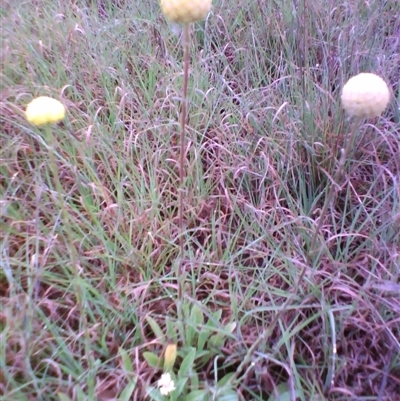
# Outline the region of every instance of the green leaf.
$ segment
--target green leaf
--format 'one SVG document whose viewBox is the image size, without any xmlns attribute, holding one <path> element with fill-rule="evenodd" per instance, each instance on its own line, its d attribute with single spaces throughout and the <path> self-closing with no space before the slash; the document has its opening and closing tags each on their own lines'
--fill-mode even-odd
<svg viewBox="0 0 400 401">
<path fill-rule="evenodd" d="M 193 326 L 191 321 L 187 321 L 186 324 L 186 331 L 185 336 L 186 344 L 192 346 L 196 345 L 193 342 L 196 331 L 194 327 Z"/>
<path fill-rule="evenodd" d="M 211 316 L 213 317 L 208 319 L 206 324 L 202 327 L 200 333 L 198 334 L 197 349 L 201 352 L 204 348 L 206 343 L 209 339 L 212 334 L 215 333 L 215 329 L 220 326 L 216 324 L 219 323 L 221 316 L 222 311 L 218 310 Z"/>
<path fill-rule="evenodd" d="M 237 322 L 232 322 L 230 323 L 229 323 L 224 327 L 226 331 L 229 331 L 227 332 L 232 333 L 235 329 L 237 324 L 235 323 Z"/>
<path fill-rule="evenodd" d="M 215 311 L 212 316 L 213 316 L 214 320 L 218 321 L 219 322 L 221 321 L 222 311 L 222 309 L 219 309 Z"/>
<path fill-rule="evenodd" d="M 268 399 L 268 401 L 291 401 L 291 394 L 289 386 L 287 383 L 280 383 L 276 388 L 276 392 L 272 393 Z M 296 395 L 297 397 L 298 393 L 296 390 Z"/>
<path fill-rule="evenodd" d="M 212 336 L 211 336 L 209 341 L 211 345 L 219 349 L 220 348 L 222 347 L 225 341 L 228 336 L 228 334 L 232 333 L 233 331 L 236 327 L 236 322 L 231 322 L 226 325 L 223 330 Z"/>
<path fill-rule="evenodd" d="M 198 389 L 199 387 L 199 380 L 198 376 L 196 372 L 193 372 L 190 378 L 190 389 L 193 390 L 193 391 Z"/>
<path fill-rule="evenodd" d="M 157 355 L 151 352 L 143 352 L 143 356 L 147 362 L 150 367 L 157 368 L 159 367 L 159 359 Z"/>
<path fill-rule="evenodd" d="M 156 337 L 160 340 L 164 339 L 165 336 L 162 330 L 156 321 L 150 316 L 146 316 L 146 319 Z"/>
<path fill-rule="evenodd" d="M 212 332 L 207 328 L 205 327 L 204 326 L 198 336 L 197 346 L 197 350 L 199 351 L 203 351 L 205 345 Z"/>
<path fill-rule="evenodd" d="M 229 388 L 228 387 L 225 391 L 224 389 L 224 393 L 218 396 L 217 400 L 220 401 L 238 401 L 239 399 L 238 394 L 233 389 Z"/>
<path fill-rule="evenodd" d="M 209 318 L 204 326 L 206 328 L 211 332 L 215 328 L 220 326 L 219 321 L 217 322 L 215 320 L 214 318 Z M 216 323 L 217 323 L 219 324 L 217 325 Z"/>
<path fill-rule="evenodd" d="M 186 328 L 186 342 L 187 344 L 193 346 L 197 346 L 194 342 L 195 338 L 199 331 L 199 326 L 203 324 L 204 318 L 203 312 L 202 311 L 197 305 L 193 305 L 191 311 L 190 310 L 190 315 L 187 321 Z"/>
<path fill-rule="evenodd" d="M 161 394 L 158 389 L 156 389 L 153 387 L 146 387 L 146 392 L 152 401 L 165 401 L 165 397 L 162 395 Z"/>
<path fill-rule="evenodd" d="M 211 352 L 207 350 L 201 351 L 197 350 L 196 354 L 196 358 L 194 359 L 198 359 L 202 358 L 205 359 L 209 359 L 210 355 L 211 357 Z M 205 357 L 207 358 L 204 358 Z"/>
<path fill-rule="evenodd" d="M 121 393 L 119 397 L 118 401 L 128 401 L 130 400 L 134 390 L 135 390 L 137 382 L 137 380 L 136 378 L 129 382 Z"/>
<path fill-rule="evenodd" d="M 183 360 L 180 367 L 178 375 L 181 378 L 187 376 L 191 373 L 196 355 L 196 349 L 192 347 L 190 347 L 188 353 Z"/>
<path fill-rule="evenodd" d="M 194 390 L 187 395 L 185 399 L 187 401 L 204 401 L 208 399 L 206 390 Z"/>
<path fill-rule="evenodd" d="M 78 385 L 75 389 L 76 389 L 76 397 L 77 401 L 86 401 L 88 398 L 84 392 L 83 392 L 82 388 Z"/>
<path fill-rule="evenodd" d="M 59 400 L 62 401 L 72 401 L 66 394 L 62 393 L 58 393 Z"/>
<path fill-rule="evenodd" d="M 193 323 L 194 324 L 198 325 L 202 325 L 204 321 L 204 315 L 201 308 L 198 305 L 194 304 L 191 311 L 190 319 Z"/>
<path fill-rule="evenodd" d="M 187 382 L 188 381 L 188 377 L 183 377 L 185 378 L 180 378 L 179 380 L 175 382 L 175 386 L 176 388 L 174 391 L 174 393 L 177 397 L 183 393 Z"/>
<path fill-rule="evenodd" d="M 225 386 L 225 385 L 230 379 L 234 374 L 233 372 L 231 373 L 229 373 L 224 376 L 218 381 L 217 386 L 217 387 L 221 387 Z"/>
<path fill-rule="evenodd" d="M 129 356 L 125 350 L 121 347 L 119 347 L 119 354 L 122 360 L 123 364 L 123 366 L 126 372 L 134 372 L 130 357 Z"/>
<path fill-rule="evenodd" d="M 238 401 L 239 398 L 237 393 L 231 386 L 227 386 L 227 384 L 231 378 L 234 374 L 234 372 L 227 374 L 218 381 L 217 386 L 217 400 L 220 401 Z"/>
<path fill-rule="evenodd" d="M 209 342 L 210 346 L 215 348 L 220 349 L 223 345 L 225 340 L 224 337 L 224 333 L 219 333 L 210 337 Z"/>
<path fill-rule="evenodd" d="M 177 323 L 172 321 L 171 319 L 167 319 L 166 322 L 166 332 L 167 338 L 171 341 L 176 343 L 177 341 L 177 328 L 176 330 Z"/>
</svg>

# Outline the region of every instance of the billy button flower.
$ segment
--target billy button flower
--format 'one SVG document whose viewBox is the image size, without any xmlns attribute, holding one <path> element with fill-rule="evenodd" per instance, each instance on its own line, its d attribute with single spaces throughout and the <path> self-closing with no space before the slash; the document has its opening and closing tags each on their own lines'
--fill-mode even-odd
<svg viewBox="0 0 400 401">
<path fill-rule="evenodd" d="M 49 166 L 53 174 L 53 180 L 50 181 L 49 186 L 50 188 L 54 181 L 58 196 L 59 207 L 62 211 L 67 228 L 69 217 L 65 207 L 63 195 L 65 192 L 60 181 L 58 165 L 56 160 L 55 153 L 56 141 L 52 131 L 51 123 L 56 123 L 64 119 L 66 114 L 66 110 L 63 104 L 59 101 L 53 98 L 45 96 L 41 96 L 32 100 L 27 106 L 25 112 L 25 116 L 28 122 L 35 126 L 43 126 L 43 131 L 42 135 L 47 143 L 46 145 L 50 161 Z"/>
<path fill-rule="evenodd" d="M 390 98 L 390 92 L 386 83 L 382 78 L 372 73 L 361 73 L 350 78 L 343 88 L 341 98 L 343 108 L 347 111 L 349 115 L 362 118 L 373 118 L 381 115 L 388 105 Z"/>
<path fill-rule="evenodd" d="M 309 257 L 316 252 L 317 238 L 321 229 L 325 216 L 338 188 L 340 188 L 340 182 L 345 172 L 347 159 L 353 146 L 358 126 L 362 118 L 371 118 L 380 116 L 390 102 L 390 92 L 388 86 L 382 78 L 372 73 L 361 73 L 349 79 L 342 89 L 341 98 L 342 106 L 349 115 L 356 117 L 353 128 L 349 136 L 346 141 L 346 145 L 342 152 L 341 157 L 322 210 L 319 219 L 318 224 L 311 241 Z M 304 268 L 299 276 L 302 278 L 305 272 Z"/>
<path fill-rule="evenodd" d="M 64 119 L 66 113 L 64 105 L 59 101 L 53 98 L 45 96 L 40 96 L 31 101 L 28 105 L 26 109 L 25 114 L 27 121 L 32 124 L 38 126 L 47 124 L 56 123 Z"/>
<path fill-rule="evenodd" d="M 166 18 L 176 23 L 181 23 L 184 25 L 182 42 L 184 51 L 183 76 L 183 85 L 181 106 L 181 120 L 179 170 L 179 196 L 178 218 L 179 234 L 180 260 L 176 265 L 175 273 L 178 284 L 178 319 L 183 318 L 182 304 L 184 289 L 185 291 L 183 270 L 184 250 L 184 226 L 183 221 L 185 212 L 184 199 L 184 193 L 187 189 L 185 185 L 185 136 L 187 111 L 189 104 L 187 94 L 189 70 L 189 52 L 190 24 L 205 19 L 211 8 L 212 0 L 160 0 L 160 7 Z"/>
<path fill-rule="evenodd" d="M 204 20 L 209 12 L 211 8 L 212 0 L 161 0 L 160 4 L 162 11 L 167 18 L 172 21 L 178 23 L 187 23 L 199 21 Z"/>
<path fill-rule="evenodd" d="M 44 126 L 43 131 L 45 138 L 48 142 L 47 146 L 50 162 L 50 168 L 54 176 L 49 181 L 49 187 L 52 187 L 53 180 L 55 183 L 55 187 L 57 195 L 57 205 L 61 210 L 63 218 L 63 225 L 66 230 L 67 239 L 69 244 L 68 248 L 71 253 L 71 262 L 74 269 L 76 280 L 74 280 L 75 292 L 78 304 L 82 312 L 84 307 L 82 291 L 78 279 L 80 275 L 78 264 L 78 256 L 76 252 L 76 245 L 71 231 L 70 216 L 67 207 L 67 202 L 64 198 L 66 192 L 61 184 L 59 170 L 55 154 L 56 141 L 52 131 L 51 124 L 59 122 L 65 118 L 66 110 L 63 104 L 59 101 L 53 98 L 45 96 L 41 96 L 32 100 L 27 106 L 25 112 L 25 116 L 28 122 L 36 126 Z M 87 332 L 87 323 L 85 319 L 83 322 L 84 331 Z M 86 358 L 92 363 L 90 355 L 86 355 Z"/>
</svg>

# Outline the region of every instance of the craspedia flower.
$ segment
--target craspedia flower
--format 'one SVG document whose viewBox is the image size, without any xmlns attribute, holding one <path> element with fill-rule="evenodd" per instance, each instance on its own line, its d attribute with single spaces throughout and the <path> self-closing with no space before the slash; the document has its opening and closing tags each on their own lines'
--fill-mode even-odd
<svg viewBox="0 0 400 401">
<path fill-rule="evenodd" d="M 31 101 L 26 108 L 25 115 L 28 122 L 34 125 L 41 125 L 59 122 L 65 118 L 65 113 L 66 113 L 64 105 L 59 101 L 53 98 L 45 96 L 40 96 Z"/>
<path fill-rule="evenodd" d="M 369 118 L 376 117 L 382 114 L 389 102 L 390 98 L 390 92 L 388 86 L 382 78 L 372 73 L 361 73 L 351 78 L 350 78 L 343 88 L 341 98 L 343 107 L 350 115 L 365 118 Z"/>
<path fill-rule="evenodd" d="M 166 17 L 170 20 L 174 22 L 181 23 L 187 23 L 199 21 L 205 19 L 211 8 L 212 0 L 162 0 L 160 2 L 162 11 Z"/>
</svg>

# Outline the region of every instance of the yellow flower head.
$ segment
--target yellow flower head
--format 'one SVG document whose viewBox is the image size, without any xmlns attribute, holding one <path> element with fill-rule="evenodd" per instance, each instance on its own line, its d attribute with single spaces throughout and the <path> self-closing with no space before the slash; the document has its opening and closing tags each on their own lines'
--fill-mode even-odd
<svg viewBox="0 0 400 401">
<path fill-rule="evenodd" d="M 40 96 L 31 101 L 28 105 L 25 112 L 26 118 L 31 124 L 36 125 L 41 125 L 58 122 L 64 119 L 66 113 L 64 105 L 59 101 L 53 98 L 45 96 Z"/>
<path fill-rule="evenodd" d="M 187 23 L 199 21 L 205 19 L 211 8 L 212 0 L 161 0 L 161 7 L 162 11 L 167 18 L 174 22 L 181 23 Z"/>
<path fill-rule="evenodd" d="M 365 118 L 369 118 L 376 117 L 382 114 L 389 102 L 390 98 L 390 92 L 387 85 L 383 79 L 376 75 L 371 73 L 362 73 L 349 79 L 343 88 L 341 98 L 343 107 L 350 115 Z"/>
</svg>

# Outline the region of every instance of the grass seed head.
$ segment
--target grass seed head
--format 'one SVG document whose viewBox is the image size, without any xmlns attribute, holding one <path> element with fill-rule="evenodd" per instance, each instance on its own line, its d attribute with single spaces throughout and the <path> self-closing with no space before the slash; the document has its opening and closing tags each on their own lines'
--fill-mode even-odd
<svg viewBox="0 0 400 401">
<path fill-rule="evenodd" d="M 40 96 L 31 101 L 28 105 L 25 112 L 26 118 L 30 124 L 37 125 L 37 126 L 52 123 L 56 123 L 64 119 L 66 111 L 64 105 L 59 101 L 53 98 L 45 96 Z"/>
<path fill-rule="evenodd" d="M 343 88 L 341 98 L 343 107 L 350 115 L 365 118 L 369 118 L 376 117 L 382 114 L 389 102 L 390 98 L 390 92 L 386 83 L 381 77 L 371 73 L 361 73 L 351 78 L 350 78 Z"/>
<path fill-rule="evenodd" d="M 204 20 L 209 12 L 211 8 L 212 0 L 161 0 L 161 7 L 162 11 L 166 17 L 170 20 L 174 22 L 181 23 L 187 23 L 199 21 Z"/>
</svg>

